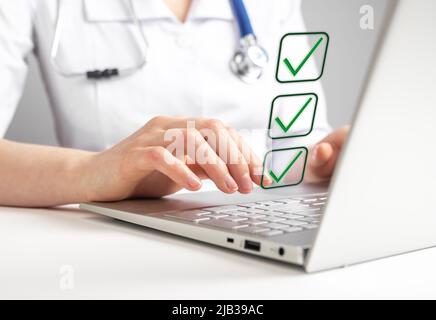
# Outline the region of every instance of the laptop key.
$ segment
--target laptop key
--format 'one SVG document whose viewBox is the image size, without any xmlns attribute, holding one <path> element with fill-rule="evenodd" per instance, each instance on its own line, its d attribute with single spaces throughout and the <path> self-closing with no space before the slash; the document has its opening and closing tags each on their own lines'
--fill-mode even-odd
<svg viewBox="0 0 436 320">
<path fill-rule="evenodd" d="M 266 210 L 253 208 L 249 208 L 245 209 L 241 209 L 240 211 L 247 212 L 245 213 L 258 214 L 263 214 L 267 211 Z"/>
<path fill-rule="evenodd" d="M 268 216 L 281 216 L 284 214 L 280 212 L 266 211 L 267 212 L 263 213 L 263 215 Z"/>
<path fill-rule="evenodd" d="M 275 211 L 279 212 L 283 212 L 288 213 L 286 212 L 293 213 L 291 212 L 301 211 L 305 209 L 305 208 L 309 208 L 309 204 L 295 204 L 291 205 L 287 205 L 274 207 L 272 209 Z"/>
<path fill-rule="evenodd" d="M 248 217 L 248 214 L 245 212 L 240 211 L 236 211 L 234 212 L 230 212 L 232 213 L 226 212 L 226 214 L 229 214 L 231 216 L 238 217 L 236 216 Z"/>
<path fill-rule="evenodd" d="M 305 217 L 303 215 L 289 214 L 283 214 L 279 216 L 286 219 L 300 219 Z"/>
<path fill-rule="evenodd" d="M 291 233 L 300 231 L 304 230 L 300 227 L 289 227 L 281 230 L 288 233 Z"/>
<path fill-rule="evenodd" d="M 262 227 L 254 226 L 247 226 L 249 227 L 244 227 L 237 230 L 240 232 L 241 232 L 253 234 L 262 232 L 269 231 L 270 229 Z"/>
<path fill-rule="evenodd" d="M 300 203 L 300 200 L 296 199 L 279 199 L 281 200 L 277 200 L 279 201 L 287 204 Z"/>
<path fill-rule="evenodd" d="M 259 206 L 259 203 L 253 202 L 249 203 L 247 203 L 239 204 L 240 207 L 250 208 Z"/>
<path fill-rule="evenodd" d="M 320 206 L 325 206 L 326 204 L 326 202 L 319 202 L 315 203 L 311 203 L 311 206 L 317 207 Z"/>
<path fill-rule="evenodd" d="M 299 221 L 314 222 L 320 222 L 320 218 L 316 217 L 308 217 L 304 218 L 298 219 Z"/>
<path fill-rule="evenodd" d="M 311 203 L 316 202 L 319 200 L 316 198 L 308 198 L 310 199 L 305 199 L 301 201 L 304 203 Z"/>
<path fill-rule="evenodd" d="M 255 219 L 247 219 L 249 220 L 245 220 L 244 223 L 251 225 L 263 225 L 268 223 L 269 222 Z"/>
<path fill-rule="evenodd" d="M 206 211 L 219 213 L 229 211 L 233 211 L 241 209 L 241 207 L 236 205 L 229 205 L 225 206 L 221 206 L 213 207 L 203 208 L 202 210 Z"/>
<path fill-rule="evenodd" d="M 305 230 L 306 229 L 310 230 L 319 228 L 319 225 L 315 224 L 310 224 L 302 226 Z"/>
<path fill-rule="evenodd" d="M 253 214 L 251 215 L 247 215 L 248 218 L 255 219 L 260 219 L 266 217 L 266 215 L 262 214 Z"/>
<path fill-rule="evenodd" d="M 174 213 L 170 213 L 163 215 L 166 217 L 182 220 L 186 221 L 195 222 L 206 221 L 211 219 L 210 217 L 200 216 L 199 216 L 196 214 L 188 212 L 178 212 Z"/>
<path fill-rule="evenodd" d="M 297 215 L 310 217 L 311 216 L 320 216 L 324 213 L 322 211 L 318 210 L 314 211 L 310 210 L 306 211 L 301 211 L 296 213 Z"/>
<path fill-rule="evenodd" d="M 284 220 L 286 221 L 281 221 L 280 223 L 292 226 L 301 226 L 309 224 L 308 222 L 293 220 Z"/>
<path fill-rule="evenodd" d="M 318 213 L 299 213 L 299 215 L 303 216 L 300 218 L 313 218 L 322 217 L 322 214 Z"/>
<path fill-rule="evenodd" d="M 266 207 L 273 206 L 281 205 L 285 204 L 283 202 L 269 201 L 261 201 L 257 203 L 261 204 L 263 206 L 268 206 Z"/>
<path fill-rule="evenodd" d="M 223 218 L 223 220 L 228 221 L 236 222 L 245 221 L 249 219 L 246 217 L 238 216 L 234 217 L 236 216 L 231 216 Z"/>
<path fill-rule="evenodd" d="M 203 210 L 185 210 L 180 212 L 185 213 L 189 213 L 194 214 L 200 216 L 211 213 Z"/>
<path fill-rule="evenodd" d="M 219 219 L 224 218 L 230 216 L 226 214 L 222 214 L 218 213 L 214 214 L 209 213 L 208 215 L 204 215 L 204 217 L 207 217 L 215 219 Z"/>
<path fill-rule="evenodd" d="M 200 224 L 210 226 L 226 229 L 237 229 L 245 227 L 248 227 L 248 225 L 243 223 L 237 222 L 226 221 L 222 219 L 210 219 L 212 220 L 199 221 Z"/>
<path fill-rule="evenodd" d="M 300 211 L 305 212 L 311 212 L 322 211 L 322 208 L 320 207 L 316 207 L 317 206 L 313 207 L 307 207 L 300 209 Z"/>
<path fill-rule="evenodd" d="M 277 223 L 269 223 L 261 226 L 264 227 L 272 229 L 283 229 L 288 227 L 288 225 Z"/>
<path fill-rule="evenodd" d="M 303 216 L 307 216 L 313 214 L 320 214 L 324 213 L 320 210 L 298 210 L 300 211 L 292 212 L 292 214 Z M 319 209 L 321 209 L 320 207 Z"/>
<path fill-rule="evenodd" d="M 267 216 L 262 218 L 261 219 L 261 220 L 271 222 L 277 222 L 284 221 L 287 219 L 281 218 L 279 215 L 278 217 L 274 216 Z"/>
<path fill-rule="evenodd" d="M 268 231 L 260 232 L 259 235 L 264 236 L 274 236 L 284 234 L 284 232 L 280 230 L 272 230 Z"/>
<path fill-rule="evenodd" d="M 241 214 L 243 212 L 236 210 L 234 211 L 226 211 L 225 214 L 231 216 L 237 216 Z M 207 213 L 210 214 L 210 212 Z"/>
</svg>

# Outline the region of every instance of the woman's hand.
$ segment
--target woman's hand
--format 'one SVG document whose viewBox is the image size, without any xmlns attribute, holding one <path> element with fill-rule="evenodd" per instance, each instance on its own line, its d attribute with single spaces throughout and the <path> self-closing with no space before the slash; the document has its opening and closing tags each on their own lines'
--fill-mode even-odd
<svg viewBox="0 0 436 320">
<path fill-rule="evenodd" d="M 218 120 L 194 118 L 156 117 L 150 121 L 141 129 L 120 143 L 105 151 L 91 156 L 84 167 L 84 173 L 82 183 L 86 191 L 88 201 L 114 201 L 134 197 L 158 197 L 171 194 L 183 188 L 193 191 L 199 190 L 202 186 L 201 179 L 211 179 L 222 192 L 231 193 L 238 191 L 242 193 L 248 193 L 252 191 L 253 183 L 260 184 L 262 168 L 262 163 L 236 132 Z M 173 139 L 165 139 L 166 135 Z"/>
<path fill-rule="evenodd" d="M 227 193 L 237 192 L 246 193 L 251 192 L 253 183 L 260 184 L 262 169 L 262 163 L 234 130 L 215 120 L 157 117 L 146 124 L 142 129 L 110 149 L 100 153 L 93 153 L 79 150 L 23 144 L 0 139 L 0 205 L 34 207 L 44 207 L 89 201 L 114 201 L 134 197 L 159 197 L 173 193 L 183 188 L 194 191 L 201 188 L 201 179 L 209 178 L 214 181 L 219 189 Z M 349 130 L 348 127 L 337 130 L 310 149 L 306 181 L 315 182 L 328 179 L 332 174 L 341 149 Z M 265 174 L 263 184 L 268 185 L 272 183 L 271 179 Z M 187 127 L 188 121 L 196 125 L 192 128 Z"/>
<path fill-rule="evenodd" d="M 343 145 L 348 135 L 350 127 L 348 125 L 333 132 L 321 141 L 311 148 L 310 147 L 309 154 L 308 168 L 305 181 L 310 182 L 318 182 L 327 180 L 332 176 L 340 153 Z"/>
</svg>

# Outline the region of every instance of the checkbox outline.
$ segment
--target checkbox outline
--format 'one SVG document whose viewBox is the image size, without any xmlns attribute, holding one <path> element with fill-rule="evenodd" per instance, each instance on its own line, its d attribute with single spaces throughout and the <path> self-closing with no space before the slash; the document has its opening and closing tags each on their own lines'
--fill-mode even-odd
<svg viewBox="0 0 436 320">
<path fill-rule="evenodd" d="M 304 179 L 307 164 L 308 156 L 308 150 L 306 147 L 302 146 L 300 147 L 285 148 L 277 149 L 273 149 L 269 151 L 265 154 L 263 165 L 263 169 L 260 186 L 262 189 L 267 190 L 271 189 L 287 187 L 296 186 L 302 183 Z M 266 162 L 268 155 L 273 153 L 276 152 L 289 151 L 292 150 L 303 150 L 305 151 L 304 158 L 304 163 L 303 165 L 301 178 L 297 183 L 289 184 L 281 184 L 274 186 L 274 182 L 273 185 L 268 187 L 264 185 L 264 180 L 265 172 L 267 172 L 266 168 L 267 162 Z"/>
<path fill-rule="evenodd" d="M 330 38 L 327 32 L 301 32 L 299 33 L 287 33 L 283 35 L 280 41 L 279 47 L 278 54 L 275 77 L 277 82 L 282 83 L 290 83 L 307 82 L 311 82 L 318 81 L 323 76 L 326 63 L 327 56 L 330 42 Z M 293 80 L 279 80 L 279 71 L 281 63 L 281 53 L 284 39 L 289 36 L 303 36 L 305 35 L 309 36 L 312 35 L 324 35 L 326 38 L 326 44 L 323 61 L 321 67 L 320 74 L 317 78 L 313 79 Z"/>
<path fill-rule="evenodd" d="M 303 137 L 307 136 L 311 134 L 313 130 L 317 112 L 318 102 L 319 99 L 317 94 L 312 92 L 308 92 L 306 93 L 292 94 L 280 95 L 274 98 L 271 104 L 269 120 L 268 125 L 268 137 L 274 140 L 287 139 L 292 138 Z M 314 96 L 315 98 L 315 102 L 312 120 L 310 129 L 307 133 L 298 135 L 290 135 L 274 137 L 272 133 L 273 118 L 274 108 L 275 101 L 281 98 L 292 97 L 298 97 L 300 96 Z"/>
</svg>

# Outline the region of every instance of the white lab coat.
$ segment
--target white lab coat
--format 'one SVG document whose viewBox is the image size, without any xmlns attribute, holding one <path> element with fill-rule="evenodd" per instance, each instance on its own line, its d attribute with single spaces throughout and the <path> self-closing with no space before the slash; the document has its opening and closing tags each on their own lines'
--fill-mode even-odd
<svg viewBox="0 0 436 320">
<path fill-rule="evenodd" d="M 272 101 L 277 95 L 294 93 L 315 92 L 319 97 L 315 128 L 311 135 L 302 140 L 292 139 L 279 142 L 288 145 L 306 145 L 321 139 L 329 130 L 326 114 L 325 98 L 319 82 L 296 84 L 278 84 L 274 78 L 280 37 L 285 33 L 305 31 L 299 0 L 245 0 L 253 26 L 260 42 L 269 53 L 270 62 L 262 79 L 253 85 L 247 85 L 234 76 L 228 67 L 239 37 L 231 8 L 228 0 L 194 0 L 186 23 L 180 23 L 161 0 L 134 0 L 137 13 L 149 43 L 147 65 L 130 76 L 94 81 L 84 78 L 68 78 L 61 75 L 52 66 L 50 53 L 55 27 L 58 0 L 0 0 L 0 138 L 4 135 L 12 118 L 23 90 L 27 70 L 26 59 L 32 52 L 36 53 L 53 111 L 58 139 L 63 146 L 91 150 L 102 150 L 118 142 L 141 127 L 151 118 L 157 115 L 199 116 L 219 119 L 237 129 L 266 130 Z M 120 68 L 133 66 L 139 61 L 138 40 L 125 0 L 67 0 L 68 12 L 61 37 L 58 61 L 62 68 L 71 71 L 85 71 L 116 66 Z M 257 144 L 254 149 L 259 150 L 260 139 L 256 138 L 248 142 Z M 317 68 L 313 63 L 305 68 Z M 308 48 L 295 48 L 307 52 Z"/>
</svg>

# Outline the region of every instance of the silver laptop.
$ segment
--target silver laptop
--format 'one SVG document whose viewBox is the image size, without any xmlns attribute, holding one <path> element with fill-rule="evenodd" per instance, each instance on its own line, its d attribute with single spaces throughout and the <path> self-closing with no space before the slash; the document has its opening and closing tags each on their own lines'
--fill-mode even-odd
<svg viewBox="0 0 436 320">
<path fill-rule="evenodd" d="M 111 203 L 81 203 L 81 208 L 117 219 L 227 248 L 301 266 L 310 272 L 340 267 L 429 247 L 436 245 L 436 141 L 436 0 L 398 0 L 393 7 L 391 17 L 387 23 L 360 102 L 347 143 L 343 150 L 334 176 L 329 186 L 310 186 L 265 190 L 257 189 L 251 196 L 227 195 L 217 192 L 179 195 L 158 200 L 136 200 Z"/>
</svg>

